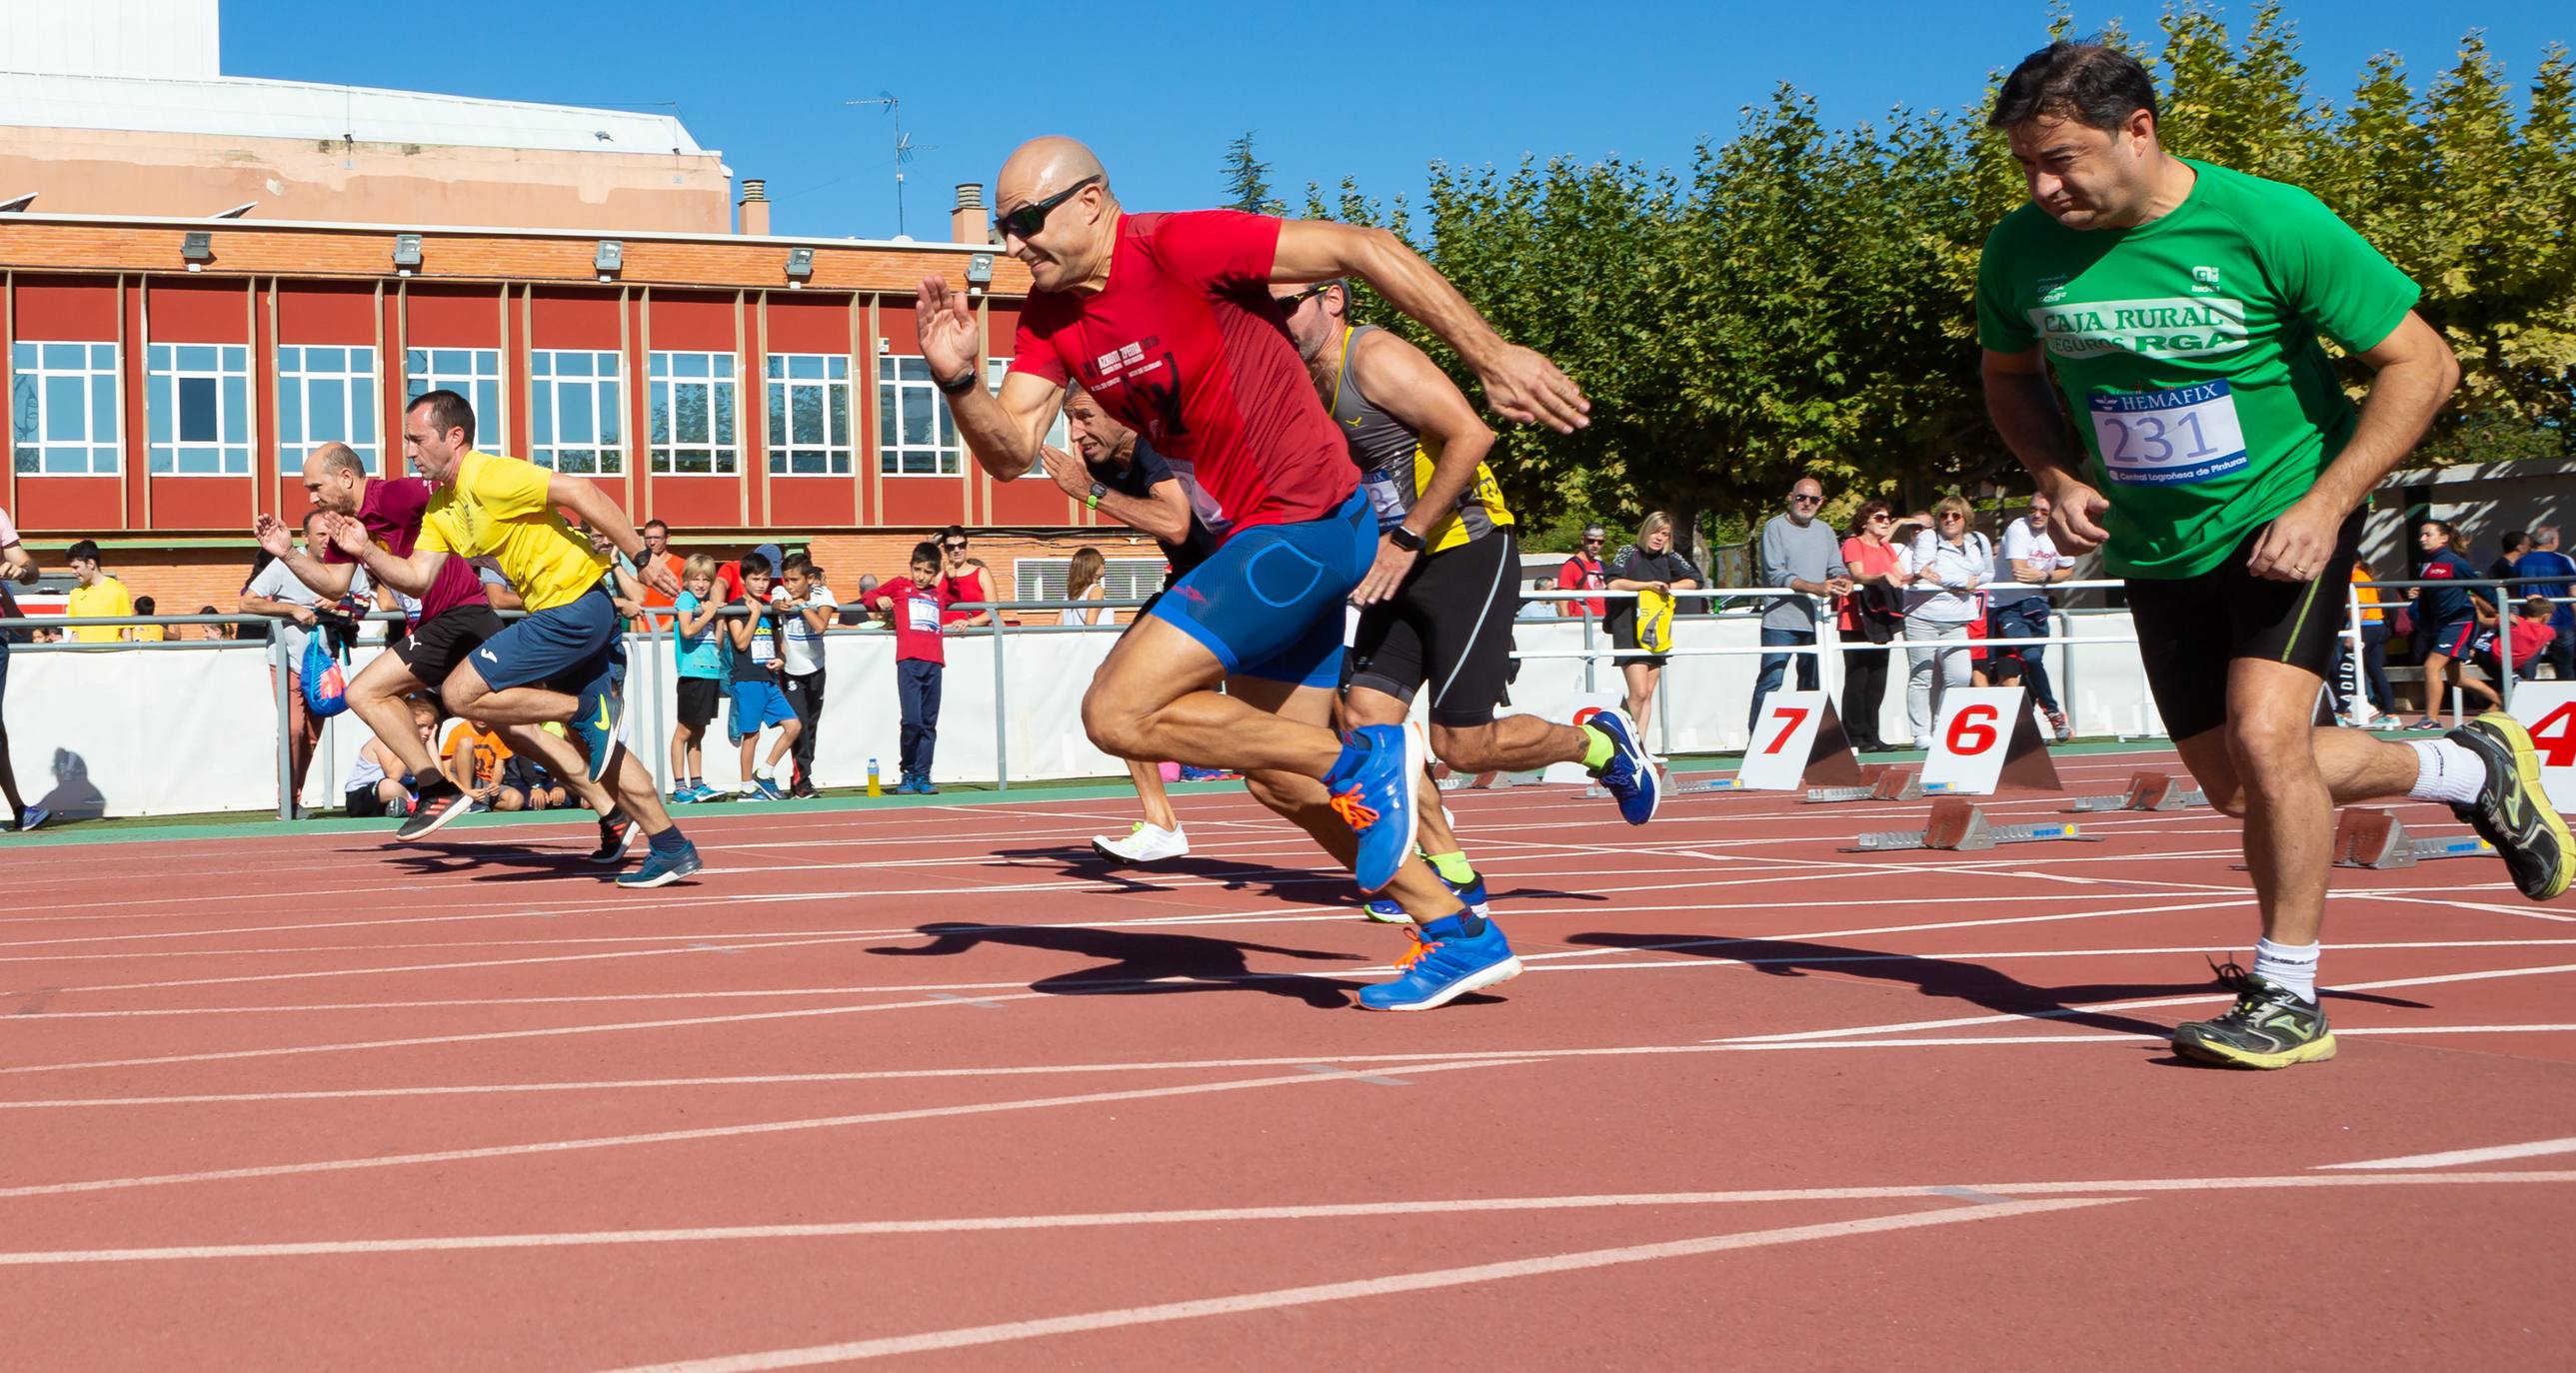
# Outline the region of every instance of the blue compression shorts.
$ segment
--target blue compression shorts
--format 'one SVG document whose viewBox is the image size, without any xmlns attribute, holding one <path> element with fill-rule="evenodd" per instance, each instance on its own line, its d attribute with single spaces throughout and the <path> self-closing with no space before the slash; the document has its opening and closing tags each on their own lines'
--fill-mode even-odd
<svg viewBox="0 0 2576 1373">
<path fill-rule="evenodd" d="M 1236 533 L 1206 561 L 1182 577 L 1154 601 L 1148 613 L 1189 634 L 1217 657 L 1227 674 L 1330 689 L 1339 683 L 1348 596 L 1365 577 L 1376 555 L 1379 529 L 1365 492 L 1355 492 L 1341 508 L 1327 518 L 1291 524 L 1258 526 Z"/>
</svg>

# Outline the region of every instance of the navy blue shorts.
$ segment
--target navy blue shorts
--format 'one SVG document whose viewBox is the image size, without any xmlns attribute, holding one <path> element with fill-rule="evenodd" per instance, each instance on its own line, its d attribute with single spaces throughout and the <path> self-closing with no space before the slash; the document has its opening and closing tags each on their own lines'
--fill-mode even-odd
<svg viewBox="0 0 2576 1373">
<path fill-rule="evenodd" d="M 736 744 L 758 735 L 762 729 L 794 723 L 798 719 L 780 687 L 774 682 L 737 680 L 730 685 L 731 699 L 728 727 Z"/>
<path fill-rule="evenodd" d="M 1148 613 L 1190 635 L 1217 657 L 1227 674 L 1329 689 L 1339 685 L 1348 596 L 1365 577 L 1376 555 L 1379 529 L 1365 492 L 1356 492 L 1332 517 L 1293 524 L 1258 526 L 1234 534 L 1209 559 L 1178 580 L 1152 603 Z"/>
<path fill-rule="evenodd" d="M 605 580 L 573 602 L 529 615 L 511 623 L 474 650 L 469 659 L 487 685 L 495 690 L 537 684 L 576 693 L 596 682 L 603 673 L 623 672 L 622 623 Z"/>
</svg>

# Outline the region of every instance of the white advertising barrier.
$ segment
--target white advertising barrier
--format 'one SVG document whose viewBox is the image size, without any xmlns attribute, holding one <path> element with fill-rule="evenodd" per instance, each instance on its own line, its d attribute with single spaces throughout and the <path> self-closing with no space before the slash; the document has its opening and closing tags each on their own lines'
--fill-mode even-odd
<svg viewBox="0 0 2576 1373">
<path fill-rule="evenodd" d="M 1992 794 L 2002 782 L 2056 789 L 2057 781 L 2024 687 L 2003 688 L 1962 688 L 1945 691 L 1936 724 L 1932 751 L 1920 776 L 1924 789 L 1979 795 Z"/>
<path fill-rule="evenodd" d="M 12 768 L 22 797 L 67 818 L 191 813 L 276 806 L 277 734 L 265 644 L 235 647 L 157 651 L 145 648 L 11 652 L 5 703 Z"/>
<path fill-rule="evenodd" d="M 2544 787 L 2553 806 L 2563 813 L 2576 813 L 2576 682 L 2518 682 L 2514 688 L 2512 713 L 2530 732 L 2541 759 Z"/>
<path fill-rule="evenodd" d="M 1775 691 L 1764 699 L 1762 715 L 1755 723 L 1752 742 L 1735 777 L 1739 787 L 1749 790 L 1798 791 L 1805 787 L 1810 760 L 1816 759 L 1821 745 L 1828 753 L 1839 751 L 1849 765 L 1849 749 L 1837 722 L 1830 739 L 1820 738 L 1824 726 L 1835 717 L 1831 698 L 1822 691 Z M 1847 767 L 1853 780 L 1858 777 L 1856 765 Z"/>
</svg>

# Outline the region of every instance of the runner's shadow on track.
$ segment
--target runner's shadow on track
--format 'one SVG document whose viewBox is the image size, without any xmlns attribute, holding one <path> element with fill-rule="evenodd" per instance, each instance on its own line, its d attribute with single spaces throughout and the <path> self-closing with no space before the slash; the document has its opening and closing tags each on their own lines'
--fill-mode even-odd
<svg viewBox="0 0 2576 1373">
<path fill-rule="evenodd" d="M 390 860 L 419 876 L 470 874 L 469 880 L 480 882 L 519 882 L 562 879 L 574 875 L 612 881 L 622 866 L 593 864 L 582 852 L 533 850 L 497 845 L 453 843 L 435 840 L 421 840 L 400 846 L 409 851 L 389 853 Z"/>
<path fill-rule="evenodd" d="M 2212 988 L 2207 978 L 2185 983 L 2082 984 L 2046 987 L 2027 984 L 1993 967 L 1973 963 L 1790 940 L 1609 933 L 1569 935 L 1571 944 L 1689 955 L 1744 962 L 1754 970 L 1774 977 L 1800 977 L 1812 972 L 1833 972 L 1853 977 L 1913 984 L 1924 996 L 1956 1000 L 1992 1011 L 2120 1032 L 2156 1036 L 2170 1035 L 2172 1026 L 2112 1012 L 2081 1010 L 2074 1004 L 2182 994 Z"/>
<path fill-rule="evenodd" d="M 1253 991 L 1300 1000 L 1313 1007 L 1339 1009 L 1349 1004 L 1344 992 L 1356 984 L 1303 974 L 1252 973 L 1245 960 L 1248 953 L 1259 952 L 1312 961 L 1364 961 L 1354 955 L 1260 945 L 1189 935 L 1056 927 L 1001 926 L 958 922 L 936 922 L 917 927 L 931 944 L 873 946 L 867 953 L 890 956 L 953 956 L 987 943 L 1050 951 L 1103 960 L 1100 965 L 1045 977 L 1030 984 L 1033 991 L 1054 995 L 1127 995 L 1215 991 Z"/>
<path fill-rule="evenodd" d="M 1015 862 L 1049 863 L 1061 866 L 1065 876 L 1099 881 L 1125 893 L 1165 892 L 1174 890 L 1167 879 L 1186 878 L 1212 883 L 1230 892 L 1255 892 L 1269 899 L 1312 905 L 1351 895 L 1350 876 L 1335 870 L 1282 868 L 1260 863 L 1192 856 L 1167 861 L 1148 868 L 1137 868 L 1101 857 L 1087 845 L 997 850 L 994 857 Z"/>
</svg>

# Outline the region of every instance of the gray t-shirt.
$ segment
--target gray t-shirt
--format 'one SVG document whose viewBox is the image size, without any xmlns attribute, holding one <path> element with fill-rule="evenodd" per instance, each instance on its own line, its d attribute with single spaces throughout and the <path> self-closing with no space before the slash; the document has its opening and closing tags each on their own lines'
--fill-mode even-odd
<svg viewBox="0 0 2576 1373">
<path fill-rule="evenodd" d="M 1758 544 L 1758 582 L 1765 586 L 1789 586 L 1792 577 L 1818 584 L 1847 574 L 1838 536 L 1823 521 L 1812 519 L 1801 527 L 1784 512 L 1765 522 Z M 1816 626 L 1814 598 L 1802 593 L 1773 599 L 1762 620 L 1762 628 L 1813 632 Z"/>
<path fill-rule="evenodd" d="M 322 597 L 293 573 L 286 560 L 281 558 L 272 561 L 255 576 L 245 588 L 244 594 L 296 605 L 315 607 L 322 604 Z M 286 651 L 286 660 L 291 670 L 301 671 L 310 631 L 288 618 L 278 618 L 274 630 Z M 370 596 L 369 582 L 363 569 L 352 569 L 351 593 L 363 602 Z"/>
</svg>

